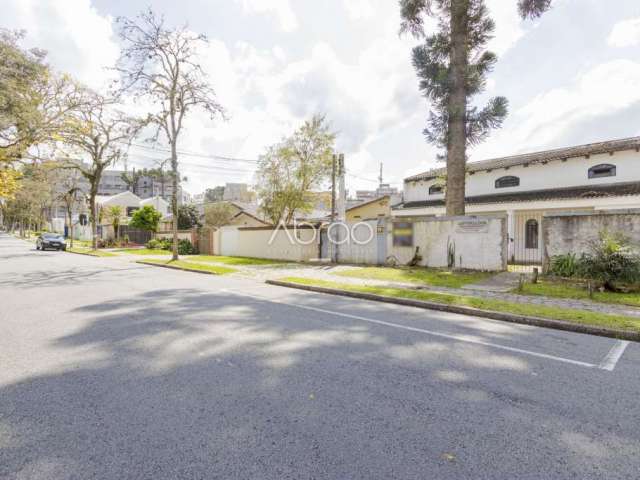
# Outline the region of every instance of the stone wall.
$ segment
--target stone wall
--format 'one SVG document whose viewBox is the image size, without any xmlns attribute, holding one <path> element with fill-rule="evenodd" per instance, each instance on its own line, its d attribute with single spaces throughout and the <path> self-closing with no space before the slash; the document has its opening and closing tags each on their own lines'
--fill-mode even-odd
<svg viewBox="0 0 640 480">
<path fill-rule="evenodd" d="M 581 254 L 589 251 L 589 242 L 597 239 L 600 231 L 605 230 L 612 232 L 621 232 L 628 236 L 632 242 L 640 246 L 640 210 L 627 210 L 623 211 L 593 212 L 547 215 L 543 218 L 542 231 L 544 242 L 544 262 L 546 267 L 553 256 L 570 253 Z"/>
</svg>

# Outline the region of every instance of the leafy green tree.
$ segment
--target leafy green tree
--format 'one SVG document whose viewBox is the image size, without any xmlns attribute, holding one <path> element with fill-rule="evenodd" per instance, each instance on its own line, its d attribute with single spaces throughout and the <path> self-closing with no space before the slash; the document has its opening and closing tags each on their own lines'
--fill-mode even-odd
<svg viewBox="0 0 640 480">
<path fill-rule="evenodd" d="M 315 115 L 291 135 L 280 143 L 269 148 L 260 159 L 256 176 L 257 182 L 256 188 L 262 212 L 275 224 L 291 222 L 297 212 L 310 211 L 313 205 L 309 193 L 320 186 L 330 178 L 336 137 L 322 115 Z"/>
<path fill-rule="evenodd" d="M 163 215 L 151 205 L 146 205 L 134 212 L 130 221 L 129 222 L 129 226 L 143 230 L 153 232 L 157 232 L 160 221 Z"/>
<path fill-rule="evenodd" d="M 483 0 L 400 0 L 401 18 L 401 32 L 410 33 L 425 42 L 413 49 L 413 64 L 419 79 L 419 89 L 432 106 L 424 133 L 428 141 L 446 151 L 443 157 L 447 162 L 446 211 L 448 215 L 463 215 L 465 211 L 465 167 L 467 159 L 467 147 L 475 145 L 486 139 L 492 129 L 499 128 L 507 115 L 508 103 L 506 97 L 496 97 L 489 100 L 486 106 L 479 108 L 472 104 L 472 99 L 484 91 L 487 77 L 497 60 L 496 55 L 485 49 L 495 30 L 495 25 Z M 550 7 L 551 0 L 519 0 L 518 5 L 522 18 L 539 16 Z M 437 21 L 437 31 L 427 34 L 424 29 L 426 17 L 434 17 Z"/>
<path fill-rule="evenodd" d="M 138 194 L 138 185 L 140 178 L 148 174 L 146 169 L 140 170 L 136 170 L 135 168 L 130 172 L 126 171 L 121 174 L 121 178 L 125 183 L 130 191 L 136 195 Z"/>
<path fill-rule="evenodd" d="M 56 133 L 68 115 L 81 105 L 82 99 L 77 84 L 67 75 L 59 75 L 49 69 L 45 62 L 46 53 L 39 49 L 25 50 L 19 46 L 25 32 L 13 32 L 0 28 L 0 163 L 11 163 L 22 160 L 29 156 L 27 150 L 33 145 L 56 140 Z"/>
<path fill-rule="evenodd" d="M 218 187 L 206 189 L 205 194 L 205 201 L 210 203 L 223 201 L 224 197 L 224 193 L 225 187 L 223 186 L 216 186 Z"/>
<path fill-rule="evenodd" d="M 201 225 L 199 218 L 199 213 L 195 205 L 181 205 L 178 209 L 178 228 L 181 230 L 188 230 L 194 228 L 199 228 Z"/>
<path fill-rule="evenodd" d="M 205 225 L 210 226 L 215 228 L 219 228 L 230 223 L 236 212 L 233 206 L 227 202 L 219 202 L 205 206 Z"/>
</svg>

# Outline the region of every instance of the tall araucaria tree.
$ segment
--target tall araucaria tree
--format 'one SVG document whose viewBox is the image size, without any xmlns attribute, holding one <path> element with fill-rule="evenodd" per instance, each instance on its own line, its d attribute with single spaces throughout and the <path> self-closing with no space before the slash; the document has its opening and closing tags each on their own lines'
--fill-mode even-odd
<svg viewBox="0 0 640 480">
<path fill-rule="evenodd" d="M 185 117 L 190 112 L 198 108 L 208 113 L 212 119 L 220 115 L 224 117 L 224 109 L 220 104 L 204 70 L 198 61 L 199 51 L 207 42 L 206 36 L 191 32 L 186 26 L 175 28 L 166 27 L 163 16 L 157 16 L 150 8 L 134 19 L 119 18 L 120 34 L 124 47 L 116 68 L 122 76 L 122 91 L 131 92 L 137 97 L 144 97 L 155 105 L 155 111 L 149 115 L 156 128 L 156 138 L 161 132 L 169 144 L 171 154 L 173 231 L 173 260 L 178 259 L 178 190 L 179 182 L 178 141 L 183 130 Z"/>
<path fill-rule="evenodd" d="M 432 106 L 424 133 L 428 141 L 446 151 L 443 156 L 447 165 L 446 192 L 446 215 L 465 215 L 465 184 L 467 147 L 475 145 L 486 139 L 492 129 L 499 128 L 507 115 L 508 103 L 506 97 L 496 97 L 489 100 L 486 106 L 480 108 L 472 104 L 472 98 L 484 91 L 487 77 L 497 60 L 496 55 L 486 49 L 495 29 L 495 25 L 483 0 L 400 0 L 402 24 L 400 33 L 407 33 L 424 40 L 423 44 L 415 47 L 412 54 L 413 64 L 419 78 L 419 89 Z M 550 7 L 551 0 L 518 0 L 519 11 L 523 18 L 539 16 Z M 438 24 L 437 31 L 430 33 L 424 31 L 426 17 L 436 18 Z"/>
</svg>

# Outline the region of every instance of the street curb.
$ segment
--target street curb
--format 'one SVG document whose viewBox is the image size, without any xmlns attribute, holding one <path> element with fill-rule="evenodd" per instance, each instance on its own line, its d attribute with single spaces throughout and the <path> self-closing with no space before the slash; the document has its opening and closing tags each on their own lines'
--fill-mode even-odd
<svg viewBox="0 0 640 480">
<path fill-rule="evenodd" d="M 65 253 L 69 253 L 74 254 L 88 256 L 95 258 L 109 258 L 107 257 L 101 257 L 98 255 L 94 255 L 89 253 L 81 252 L 76 252 L 68 250 L 64 250 Z"/>
<path fill-rule="evenodd" d="M 188 272 L 204 274 L 209 275 L 221 275 L 220 273 L 204 271 L 200 270 L 187 268 L 183 267 L 176 267 L 172 266 L 153 263 L 148 262 L 144 261 L 135 261 L 135 263 L 151 266 L 165 268 L 175 270 L 180 270 Z"/>
<path fill-rule="evenodd" d="M 634 332 L 580 324 L 559 320 L 555 320 L 479 309 L 471 307 L 457 306 L 411 299 L 391 297 L 374 294 L 307 285 L 275 280 L 265 280 L 267 284 L 284 287 L 353 298 L 414 307 L 424 309 L 475 316 L 513 323 L 535 326 L 584 334 L 600 336 L 631 341 L 640 342 L 640 332 Z"/>
</svg>

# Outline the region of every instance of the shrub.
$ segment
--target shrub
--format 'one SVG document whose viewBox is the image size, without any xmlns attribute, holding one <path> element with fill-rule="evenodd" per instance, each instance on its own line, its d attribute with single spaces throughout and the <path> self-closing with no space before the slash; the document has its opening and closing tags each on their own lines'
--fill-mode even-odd
<svg viewBox="0 0 640 480">
<path fill-rule="evenodd" d="M 590 253 L 583 255 L 580 260 L 580 274 L 584 277 L 594 280 L 602 284 L 607 290 L 618 290 L 617 284 L 632 284 L 640 282 L 640 257 L 632 247 L 627 237 L 620 233 L 610 233 L 606 231 L 601 231 L 598 239 L 590 243 Z"/>
<path fill-rule="evenodd" d="M 148 241 L 145 246 L 149 249 L 159 249 L 160 247 L 160 243 L 158 239 L 152 239 Z"/>
<path fill-rule="evenodd" d="M 195 248 L 192 244 L 188 239 L 181 239 L 178 243 L 178 254 L 183 255 L 188 255 L 197 253 Z"/>
<path fill-rule="evenodd" d="M 568 254 L 553 256 L 550 263 L 550 273 L 557 276 L 564 277 L 572 277 L 578 275 L 581 269 L 580 258 L 579 260 L 573 252 Z"/>
<path fill-rule="evenodd" d="M 147 248 L 152 249 L 171 250 L 172 246 L 172 242 L 171 239 L 165 238 L 160 238 L 156 239 L 151 239 L 146 245 Z"/>
</svg>

